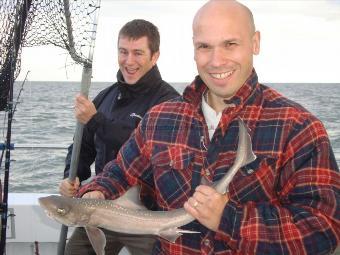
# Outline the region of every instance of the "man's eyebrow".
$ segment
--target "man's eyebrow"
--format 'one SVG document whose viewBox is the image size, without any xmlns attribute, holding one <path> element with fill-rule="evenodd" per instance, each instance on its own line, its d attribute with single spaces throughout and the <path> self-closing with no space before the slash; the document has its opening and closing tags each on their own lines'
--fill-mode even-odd
<svg viewBox="0 0 340 255">
<path fill-rule="evenodd" d="M 131 51 L 138 53 L 143 53 L 146 52 L 142 49 L 134 49 Z M 118 50 L 127 51 L 129 51 L 127 49 L 123 47 L 119 47 Z"/>
<path fill-rule="evenodd" d="M 233 42 L 237 42 L 241 41 L 237 38 L 232 38 L 224 40 L 223 39 L 222 44 L 224 44 Z M 203 44 L 208 45 L 211 43 L 207 42 L 201 41 L 197 41 L 193 43 L 196 45 L 199 44 Z"/>
<path fill-rule="evenodd" d="M 135 52 L 139 52 L 144 53 L 144 50 L 140 49 L 136 49 L 132 50 Z"/>
<path fill-rule="evenodd" d="M 223 43 L 227 43 L 236 42 L 240 40 L 236 38 L 229 38 L 231 39 L 227 39 L 223 41 Z"/>
<path fill-rule="evenodd" d="M 200 44 L 204 44 L 208 45 L 209 43 L 208 42 L 200 41 L 195 41 L 194 43 L 195 45 Z"/>
</svg>

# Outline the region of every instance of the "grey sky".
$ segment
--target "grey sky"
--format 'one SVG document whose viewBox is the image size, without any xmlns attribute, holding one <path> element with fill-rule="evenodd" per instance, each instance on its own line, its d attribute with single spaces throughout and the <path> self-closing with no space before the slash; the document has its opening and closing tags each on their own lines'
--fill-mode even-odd
<svg viewBox="0 0 340 255">
<path fill-rule="evenodd" d="M 255 67 L 259 75 L 261 82 L 335 82 L 340 83 L 340 79 L 338 59 L 340 55 L 340 0 L 303 0 L 299 1 L 285 0 L 244 0 L 240 2 L 247 5 L 253 12 L 257 29 L 261 31 L 261 54 L 255 58 Z M 118 67 L 116 50 L 117 34 L 121 26 L 131 19 L 142 18 L 149 20 L 159 27 L 161 35 L 161 54 L 158 64 L 164 79 L 170 82 L 190 82 L 197 73 L 193 59 L 193 50 L 191 38 L 191 21 L 198 8 L 206 2 L 201 0 L 116 0 L 110 1 L 102 0 L 96 44 L 94 55 L 93 81 L 114 81 Z M 80 81 L 81 75 L 81 67 L 69 66 L 70 58 L 61 50 L 50 46 L 48 47 L 24 48 L 22 56 L 22 71 L 18 79 L 22 79 L 27 70 L 31 71 L 29 80 L 61 80 Z"/>
</svg>

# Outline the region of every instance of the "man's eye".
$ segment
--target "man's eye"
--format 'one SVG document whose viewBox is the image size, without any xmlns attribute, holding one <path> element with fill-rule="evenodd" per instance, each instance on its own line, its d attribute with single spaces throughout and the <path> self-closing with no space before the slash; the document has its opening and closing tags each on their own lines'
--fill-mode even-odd
<svg viewBox="0 0 340 255">
<path fill-rule="evenodd" d="M 197 46 L 197 49 L 207 49 L 208 47 L 208 45 L 202 44 L 201 44 Z"/>
<path fill-rule="evenodd" d="M 225 47 L 230 48 L 228 47 L 232 47 L 237 45 L 237 43 L 233 42 L 229 42 L 225 44 Z"/>
</svg>

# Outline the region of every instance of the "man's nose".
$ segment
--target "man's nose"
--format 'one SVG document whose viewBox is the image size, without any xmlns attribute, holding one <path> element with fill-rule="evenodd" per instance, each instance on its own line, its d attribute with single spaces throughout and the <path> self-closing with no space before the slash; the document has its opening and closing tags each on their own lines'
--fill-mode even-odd
<svg viewBox="0 0 340 255">
<path fill-rule="evenodd" d="M 129 64 L 134 62 L 135 60 L 134 55 L 132 53 L 128 53 L 126 59 L 126 63 Z"/>
<path fill-rule="evenodd" d="M 218 67 L 224 64 L 225 64 L 227 58 L 227 54 L 226 54 L 225 50 L 222 49 L 217 47 L 218 48 L 214 48 L 211 54 L 210 63 L 213 66 Z"/>
</svg>

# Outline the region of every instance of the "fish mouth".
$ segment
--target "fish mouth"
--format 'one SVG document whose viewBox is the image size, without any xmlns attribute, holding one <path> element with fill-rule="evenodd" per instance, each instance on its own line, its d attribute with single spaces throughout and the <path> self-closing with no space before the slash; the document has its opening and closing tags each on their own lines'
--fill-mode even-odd
<svg viewBox="0 0 340 255">
<path fill-rule="evenodd" d="M 49 217 L 48 218 L 55 220 L 56 219 L 54 215 L 48 210 L 44 210 L 45 214 Z"/>
<path fill-rule="evenodd" d="M 46 202 L 46 198 L 44 197 L 40 197 L 39 199 L 38 197 L 38 202 L 41 207 L 43 208 L 46 213 L 49 212 L 48 207 Z"/>
</svg>

